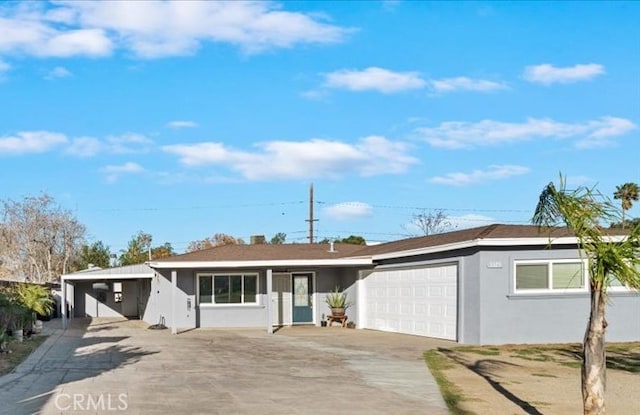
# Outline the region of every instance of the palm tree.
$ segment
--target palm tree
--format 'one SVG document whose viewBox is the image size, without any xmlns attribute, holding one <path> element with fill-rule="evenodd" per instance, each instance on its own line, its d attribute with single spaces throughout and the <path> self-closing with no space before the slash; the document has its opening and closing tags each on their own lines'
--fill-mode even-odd
<svg viewBox="0 0 640 415">
<path fill-rule="evenodd" d="M 622 229 L 626 228 L 625 227 L 625 212 L 631 208 L 634 201 L 638 201 L 640 197 L 640 188 L 637 183 L 632 182 L 628 182 L 621 185 L 617 186 L 614 195 L 614 199 L 618 199 L 621 200 L 622 216 Z"/>
<path fill-rule="evenodd" d="M 638 255 L 640 247 L 640 223 L 619 243 L 613 243 L 605 228 L 598 225 L 600 221 L 616 218 L 619 213 L 617 208 L 599 193 L 594 190 L 583 187 L 570 191 L 566 189 L 564 180 L 561 174 L 559 190 L 550 182 L 541 194 L 532 222 L 542 227 L 566 226 L 575 235 L 580 255 L 588 259 L 590 294 L 590 315 L 583 342 L 583 357 L 581 374 L 584 415 L 605 414 L 606 361 L 605 350 L 605 332 L 607 324 L 605 317 L 605 309 L 607 298 L 607 288 L 614 277 L 629 288 L 640 288 L 640 259 Z"/>
<path fill-rule="evenodd" d="M 47 315 L 53 310 L 54 302 L 48 289 L 44 285 L 26 284 L 19 284 L 15 290 L 15 294 L 18 304 L 24 308 L 30 315 L 31 326 L 32 327 L 38 315 Z"/>
</svg>

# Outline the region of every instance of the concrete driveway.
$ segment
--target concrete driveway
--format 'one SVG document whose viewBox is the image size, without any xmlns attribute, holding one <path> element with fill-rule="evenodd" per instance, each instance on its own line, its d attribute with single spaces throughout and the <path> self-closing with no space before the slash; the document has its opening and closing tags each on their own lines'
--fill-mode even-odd
<svg viewBox="0 0 640 415">
<path fill-rule="evenodd" d="M 262 330 L 194 330 L 174 336 L 167 330 L 150 330 L 140 321 L 76 320 L 67 331 L 53 330 L 50 338 L 13 373 L 0 378 L 0 414 L 117 413 L 140 414 L 315 414 L 323 412 L 353 414 L 447 414 L 446 407 L 422 358 L 422 352 L 429 348 L 453 343 L 417 337 L 352 329 L 304 327 L 284 328 L 270 336 Z"/>
</svg>

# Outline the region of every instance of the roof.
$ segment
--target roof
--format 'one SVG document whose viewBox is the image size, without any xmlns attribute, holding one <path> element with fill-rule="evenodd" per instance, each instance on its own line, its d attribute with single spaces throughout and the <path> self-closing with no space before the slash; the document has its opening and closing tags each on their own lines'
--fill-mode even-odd
<svg viewBox="0 0 640 415">
<path fill-rule="evenodd" d="M 475 246 L 496 246 L 547 245 L 552 237 L 555 244 L 576 244 L 575 236 L 565 228 L 544 229 L 534 225 L 515 225 L 493 224 L 481 227 L 395 241 L 372 246 L 366 246 L 336 243 L 332 251 L 329 244 L 282 244 L 224 245 L 155 260 L 148 263 L 152 268 L 178 268 L 215 266 L 226 267 L 253 266 L 320 266 L 373 265 L 375 260 L 416 255 L 433 252 L 441 252 Z M 608 234 L 622 236 L 626 233 L 620 229 L 610 229 Z"/>
<path fill-rule="evenodd" d="M 366 266 L 372 264 L 371 256 L 362 256 L 355 254 L 364 247 L 357 245 L 335 243 L 331 251 L 331 244 L 282 244 L 224 245 L 160 259 L 147 263 L 154 268 L 200 268 L 213 266 L 227 268 L 246 267 L 282 267 L 305 266 Z"/>
<path fill-rule="evenodd" d="M 214 261 L 270 260 L 323 259 L 333 259 L 351 257 L 355 253 L 364 247 L 360 245 L 346 244 L 334 244 L 334 248 L 332 252 L 329 244 L 310 244 L 254 244 L 250 245 L 242 244 L 223 245 L 201 250 L 155 260 L 152 262 Z"/>
<path fill-rule="evenodd" d="M 374 257 L 382 256 L 386 257 L 399 256 L 407 256 L 401 253 L 421 253 L 426 250 L 435 251 L 444 251 L 476 245 L 495 246 L 547 245 L 550 241 L 556 244 L 564 243 L 571 244 L 576 244 L 575 235 L 566 228 L 541 228 L 535 225 L 516 225 L 493 224 L 485 226 L 420 237 L 410 238 L 367 247 L 359 252 L 360 255 L 370 255 Z M 627 235 L 623 229 L 607 229 L 609 236 L 622 236 Z"/>
<path fill-rule="evenodd" d="M 151 278 L 154 274 L 154 270 L 145 264 L 137 264 L 133 265 L 109 268 L 104 268 L 96 267 L 79 271 L 75 273 L 63 275 L 62 278 L 66 280 L 81 280 L 104 279 L 124 279 Z"/>
</svg>

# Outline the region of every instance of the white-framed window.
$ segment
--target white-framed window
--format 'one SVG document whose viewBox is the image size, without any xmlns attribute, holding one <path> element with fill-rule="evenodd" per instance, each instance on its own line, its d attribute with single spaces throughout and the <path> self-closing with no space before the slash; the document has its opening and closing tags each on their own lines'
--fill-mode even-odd
<svg viewBox="0 0 640 415">
<path fill-rule="evenodd" d="M 258 304 L 258 273 L 222 273 L 218 274 L 208 273 L 201 273 L 197 275 L 198 285 L 198 304 Z"/>
<path fill-rule="evenodd" d="M 609 285 L 607 289 L 610 291 L 615 292 L 629 292 L 638 291 L 623 284 L 614 276 L 610 276 L 608 280 Z M 637 268 L 640 272 L 640 265 L 636 265 L 636 270 Z"/>
<path fill-rule="evenodd" d="M 546 260 L 514 261 L 514 292 L 519 293 L 564 292 L 574 292 L 587 291 L 587 278 L 588 270 L 586 260 Z"/>
<path fill-rule="evenodd" d="M 121 303 L 122 301 L 122 282 L 114 282 L 113 285 L 114 299 L 115 303 Z"/>
</svg>

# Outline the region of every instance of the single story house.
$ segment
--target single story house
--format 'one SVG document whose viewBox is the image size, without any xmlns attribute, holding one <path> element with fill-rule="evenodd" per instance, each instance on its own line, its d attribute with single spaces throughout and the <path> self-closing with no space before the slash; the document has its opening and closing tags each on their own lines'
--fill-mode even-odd
<svg viewBox="0 0 640 415">
<path fill-rule="evenodd" d="M 551 237 L 532 225 L 494 225 L 396 241 L 373 246 L 338 244 L 226 245 L 147 262 L 148 273 L 133 272 L 134 277 L 126 278 L 122 269 L 111 275 L 88 272 L 63 276 L 63 284 L 75 289 L 74 299 L 85 297 L 84 303 L 73 304 L 74 315 L 92 315 L 94 304 L 86 290 L 96 287 L 81 283 L 95 277 L 91 284 L 106 281 L 112 297 L 118 294 L 112 289 L 117 281 L 137 281 L 137 315 L 152 324 L 163 321 L 175 334 L 180 330 L 199 327 L 263 327 L 271 333 L 276 326 L 303 324 L 318 325 L 330 312 L 324 297 L 337 286 L 345 290 L 354 304 L 347 311 L 349 320 L 355 322 L 356 327 L 448 339 L 463 344 L 488 344 L 578 342 L 582 340 L 589 315 L 589 288 L 586 261 L 578 252 L 575 238 L 564 229 L 555 229 Z M 609 341 L 640 341 L 640 292 L 621 286 L 611 287 L 607 312 Z M 625 237 L 619 232 L 611 236 L 612 243 Z M 127 285 L 122 284 L 122 302 L 127 298 Z M 125 316 L 128 309 L 122 304 L 119 312 Z"/>
</svg>

